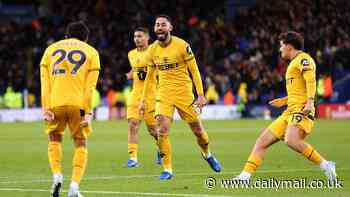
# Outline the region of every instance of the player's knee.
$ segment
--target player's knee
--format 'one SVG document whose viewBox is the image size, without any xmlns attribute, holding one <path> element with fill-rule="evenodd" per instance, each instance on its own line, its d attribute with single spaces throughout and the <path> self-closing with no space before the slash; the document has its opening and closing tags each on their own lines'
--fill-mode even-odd
<svg viewBox="0 0 350 197">
<path fill-rule="evenodd" d="M 196 136 L 201 136 L 201 135 L 203 131 L 203 129 L 200 123 L 201 122 L 192 122 L 194 123 L 189 123 L 191 129 Z"/>
<path fill-rule="evenodd" d="M 168 134 L 170 128 L 171 120 L 164 116 L 160 115 L 156 117 L 158 125 L 159 125 L 159 134 Z"/>
<path fill-rule="evenodd" d="M 63 142 L 62 141 L 62 135 L 54 133 L 50 133 L 49 136 L 49 141 Z"/>
<path fill-rule="evenodd" d="M 293 149 L 296 149 L 298 145 L 298 141 L 295 139 L 287 137 L 285 137 L 284 142 L 287 146 Z"/>
<path fill-rule="evenodd" d="M 139 122 L 135 120 L 130 120 L 129 123 L 130 132 L 135 133 L 138 131 L 139 127 Z"/>
<path fill-rule="evenodd" d="M 80 138 L 73 138 L 74 144 L 76 148 L 82 147 L 86 147 L 86 139 Z"/>
<path fill-rule="evenodd" d="M 159 130 L 160 133 L 164 134 L 169 133 L 169 126 L 167 125 L 162 125 Z"/>
<path fill-rule="evenodd" d="M 169 133 L 170 125 L 168 124 L 161 124 L 159 129 L 159 133 L 162 134 L 168 134 Z"/>
</svg>

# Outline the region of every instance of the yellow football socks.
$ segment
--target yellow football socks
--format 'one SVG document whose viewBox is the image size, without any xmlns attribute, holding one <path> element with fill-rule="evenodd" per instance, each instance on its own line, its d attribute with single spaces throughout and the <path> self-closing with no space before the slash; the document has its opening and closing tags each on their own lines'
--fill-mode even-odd
<svg viewBox="0 0 350 197">
<path fill-rule="evenodd" d="M 309 160 L 318 165 L 323 161 L 324 161 L 324 159 L 311 145 L 307 144 L 307 147 L 303 150 L 302 154 Z"/>
<path fill-rule="evenodd" d="M 52 141 L 50 141 L 48 145 L 48 156 L 51 169 L 52 173 L 54 174 L 61 173 L 62 169 L 61 165 L 62 157 L 62 146 L 60 142 Z"/>
<path fill-rule="evenodd" d="M 170 142 L 169 137 L 168 135 L 159 135 L 158 138 L 158 142 L 160 153 L 162 158 L 162 162 L 164 170 L 169 172 L 172 173 L 172 159 L 171 150 L 171 146 Z"/>
<path fill-rule="evenodd" d="M 200 136 L 197 136 L 197 142 L 201 149 L 203 154 L 207 157 L 210 152 L 209 151 L 209 140 L 207 132 L 203 131 Z"/>
<path fill-rule="evenodd" d="M 128 144 L 128 148 L 129 158 L 133 160 L 137 161 L 137 154 L 138 144 Z"/>
<path fill-rule="evenodd" d="M 251 173 L 255 172 L 258 167 L 262 164 L 262 158 L 259 157 L 255 155 L 250 155 L 244 167 L 243 171 L 250 173 Z"/>
<path fill-rule="evenodd" d="M 86 148 L 87 147 L 78 147 L 80 148 L 76 148 L 75 151 L 73 160 L 73 164 L 72 181 L 73 181 L 79 184 L 81 179 L 84 174 L 87 162 L 88 156 L 88 152 Z"/>
</svg>

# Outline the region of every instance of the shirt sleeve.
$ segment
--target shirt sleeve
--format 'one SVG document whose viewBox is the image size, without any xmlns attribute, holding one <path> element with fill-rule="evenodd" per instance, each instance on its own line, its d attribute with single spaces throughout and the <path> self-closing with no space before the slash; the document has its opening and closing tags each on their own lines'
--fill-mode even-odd
<svg viewBox="0 0 350 197">
<path fill-rule="evenodd" d="M 145 58 L 145 63 L 147 67 L 155 67 L 155 64 L 153 60 L 154 47 L 153 43 L 152 45 L 150 45 L 144 58 Z"/>
<path fill-rule="evenodd" d="M 40 63 L 40 71 L 41 89 L 41 100 L 42 108 L 45 109 L 49 109 L 51 108 L 50 95 L 51 90 L 50 81 L 50 71 L 48 57 L 48 49 L 46 49 Z"/>
<path fill-rule="evenodd" d="M 126 73 L 127 79 L 132 79 L 133 78 L 133 74 L 132 61 L 131 52 L 129 52 L 128 54 L 128 58 L 129 66 L 128 64 L 129 70 L 130 71 Z"/>
<path fill-rule="evenodd" d="M 100 66 L 100 62 L 98 53 L 96 52 L 92 59 L 89 71 L 87 77 L 84 90 L 85 90 L 84 95 L 84 109 L 86 113 L 92 113 L 92 99 L 93 91 L 95 90 L 99 74 Z"/>
<path fill-rule="evenodd" d="M 191 48 L 189 44 L 186 43 L 185 46 L 185 50 L 186 50 L 184 54 L 184 59 L 185 61 L 189 61 L 195 58 Z"/>
<path fill-rule="evenodd" d="M 40 62 L 40 66 L 49 67 L 50 63 L 49 60 L 49 56 L 48 52 L 49 54 L 49 49 L 47 48 L 44 53 Z"/>
<path fill-rule="evenodd" d="M 306 82 L 307 98 L 313 98 L 315 97 L 316 89 L 316 65 L 312 58 L 303 58 L 300 63 L 299 68 L 301 70 L 303 78 L 305 81 Z"/>
<path fill-rule="evenodd" d="M 303 72 L 304 71 L 312 70 L 315 71 L 316 67 L 315 63 L 311 57 L 305 57 L 301 59 L 299 64 L 298 65 L 298 69 Z"/>
<path fill-rule="evenodd" d="M 149 66 L 147 66 L 147 73 L 144 83 L 144 87 L 142 93 L 142 99 L 140 100 L 145 101 L 146 95 L 147 97 L 147 90 L 150 90 L 152 85 L 153 79 L 156 78 L 156 67 L 153 65 Z"/>
<path fill-rule="evenodd" d="M 188 66 L 190 72 L 192 76 L 194 84 L 196 89 L 197 95 L 204 95 L 203 86 L 200 73 L 198 67 L 196 60 L 190 46 L 187 43 L 185 46 L 186 50 L 184 53 L 184 60 Z"/>
<path fill-rule="evenodd" d="M 96 70 L 100 70 L 100 60 L 99 55 L 97 51 L 94 51 L 91 61 L 90 67 L 89 71 Z"/>
<path fill-rule="evenodd" d="M 147 67 L 147 74 L 144 83 L 144 85 L 142 93 L 141 101 L 145 101 L 145 100 L 147 96 L 147 90 L 151 89 L 152 85 L 153 79 L 156 78 L 157 72 L 156 66 L 153 60 L 154 48 L 154 44 L 151 44 L 147 50 L 147 54 L 145 56 L 145 63 Z"/>
</svg>

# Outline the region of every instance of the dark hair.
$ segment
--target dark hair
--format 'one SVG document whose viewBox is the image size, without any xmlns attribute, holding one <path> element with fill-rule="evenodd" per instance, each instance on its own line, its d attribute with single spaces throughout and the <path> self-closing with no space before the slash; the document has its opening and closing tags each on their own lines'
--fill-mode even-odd
<svg viewBox="0 0 350 197">
<path fill-rule="evenodd" d="M 288 32 L 281 33 L 279 36 L 279 40 L 283 42 L 285 44 L 289 44 L 293 46 L 296 50 L 303 50 L 304 48 L 304 40 L 303 36 L 299 33 L 294 31 L 286 31 Z"/>
<path fill-rule="evenodd" d="M 139 31 L 146 33 L 144 34 L 149 34 L 149 30 L 147 28 L 143 27 L 137 27 L 134 31 L 134 32 Z"/>
<path fill-rule="evenodd" d="M 161 14 L 157 15 L 155 19 L 162 18 L 166 18 L 167 19 L 169 23 L 171 23 L 171 19 L 170 16 L 169 16 L 165 14 Z"/>
<path fill-rule="evenodd" d="M 73 22 L 69 24 L 68 25 L 66 29 L 66 38 L 76 38 L 82 41 L 86 41 L 88 38 L 89 34 L 89 30 L 86 24 L 82 21 L 76 21 L 78 22 Z"/>
</svg>

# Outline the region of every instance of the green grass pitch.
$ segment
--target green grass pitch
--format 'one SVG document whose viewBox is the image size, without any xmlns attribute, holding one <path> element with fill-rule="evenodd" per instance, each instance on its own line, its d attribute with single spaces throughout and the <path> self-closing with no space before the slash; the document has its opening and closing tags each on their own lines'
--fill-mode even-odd
<svg viewBox="0 0 350 197">
<path fill-rule="evenodd" d="M 340 179 L 343 180 L 343 188 L 303 189 L 288 188 L 280 189 L 273 188 L 269 189 L 255 188 L 227 189 L 220 187 L 220 180 L 232 178 L 240 172 L 260 131 L 268 125 L 270 121 L 256 120 L 234 120 L 230 121 L 204 121 L 204 125 L 209 134 L 212 151 L 223 166 L 222 173 L 214 173 L 202 158 L 194 136 L 184 122 L 180 121 L 174 122 L 171 128 L 170 137 L 173 149 L 173 164 L 175 179 L 168 181 L 161 182 L 157 179 L 161 171 L 161 167 L 155 164 L 156 147 L 152 139 L 147 133 L 143 124 L 140 131 L 139 160 L 140 164 L 139 168 L 129 169 L 123 167 L 128 158 L 127 151 L 127 122 L 123 121 L 93 122 L 94 131 L 89 139 L 89 157 L 87 170 L 81 184 L 82 194 L 86 197 L 115 196 L 185 196 L 189 197 L 216 196 L 238 196 L 242 197 L 259 196 L 304 196 L 345 197 L 350 196 L 350 158 L 349 154 L 350 146 L 350 121 L 346 120 L 329 121 L 325 120 L 317 120 L 311 134 L 307 139 L 317 150 L 327 158 L 336 162 Z M 6 123 L 0 124 L 0 197 L 48 197 L 51 184 L 51 175 L 47 160 L 47 137 L 43 131 L 45 127 L 43 121 L 33 123 Z M 254 180 L 271 178 L 282 179 L 296 179 L 307 178 L 308 180 L 317 179 L 325 180 L 325 176 L 321 170 L 298 154 L 289 150 L 285 144 L 279 142 L 271 147 L 268 152 L 263 164 L 254 176 Z M 73 146 L 67 131 L 64 141 L 64 156 L 63 163 L 64 183 L 62 196 L 67 196 L 67 191 L 70 179 Z M 215 189 L 207 189 L 204 183 L 209 176 L 217 180 Z"/>
</svg>

